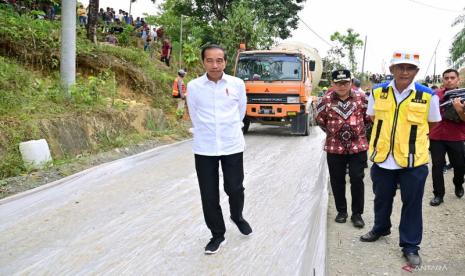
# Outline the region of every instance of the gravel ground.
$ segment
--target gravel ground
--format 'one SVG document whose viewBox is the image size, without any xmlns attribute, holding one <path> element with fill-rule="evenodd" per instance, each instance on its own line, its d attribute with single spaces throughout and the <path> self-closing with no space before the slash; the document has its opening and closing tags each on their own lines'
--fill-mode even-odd
<svg viewBox="0 0 465 276">
<path fill-rule="evenodd" d="M 54 181 L 84 170 L 100 164 L 112 161 L 148 150 L 155 147 L 175 142 L 174 138 L 167 137 L 154 140 L 148 140 L 137 144 L 122 148 L 117 148 L 110 151 L 91 155 L 82 155 L 78 156 L 69 162 L 46 169 L 32 172 L 31 173 L 0 180 L 0 198 L 4 198 L 8 196 L 28 190 Z"/>
<path fill-rule="evenodd" d="M 432 189 L 431 170 L 427 180 L 423 202 L 423 226 L 424 230 L 420 253 L 423 262 L 421 267 L 412 271 L 407 271 L 406 264 L 399 246 L 399 235 L 398 230 L 401 208 L 400 191 L 395 198 L 391 219 L 393 226 L 391 230 L 392 234 L 372 243 L 364 243 L 359 241 L 359 237 L 370 230 L 374 222 L 372 182 L 369 176 L 369 169 L 365 169 L 365 209 L 363 217 L 366 224 L 365 228 L 359 230 L 353 226 L 349 218 L 347 223 L 340 224 L 333 221 L 337 213 L 335 209 L 334 198 L 330 190 L 327 224 L 327 275 L 410 275 L 414 273 L 418 275 L 465 275 L 465 198 L 460 199 L 455 196 L 452 182 L 453 170 L 449 170 L 445 175 L 446 189 L 446 194 L 444 198 L 444 203 L 437 207 L 430 206 L 429 202 L 432 197 Z M 350 185 L 348 181 L 346 190 L 348 205 L 350 210 Z"/>
</svg>

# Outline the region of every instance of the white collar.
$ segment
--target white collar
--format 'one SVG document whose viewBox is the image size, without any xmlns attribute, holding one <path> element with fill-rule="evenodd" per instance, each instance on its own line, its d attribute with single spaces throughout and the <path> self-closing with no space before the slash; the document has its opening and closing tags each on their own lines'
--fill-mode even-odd
<svg viewBox="0 0 465 276">
<path fill-rule="evenodd" d="M 413 81 L 407 86 L 405 90 L 401 91 L 397 90 L 397 87 L 395 85 L 395 81 L 394 79 L 392 80 L 391 81 L 388 86 L 391 86 L 393 88 L 394 92 L 401 94 L 406 91 L 416 90 L 415 89 L 415 81 Z"/>
<path fill-rule="evenodd" d="M 218 82 L 224 81 L 227 82 L 229 81 L 229 78 L 230 76 L 223 72 L 221 79 L 218 80 Z M 207 74 L 208 73 L 204 73 L 201 78 L 202 78 L 203 83 L 205 83 L 212 82 L 212 81 L 208 79 Z"/>
</svg>

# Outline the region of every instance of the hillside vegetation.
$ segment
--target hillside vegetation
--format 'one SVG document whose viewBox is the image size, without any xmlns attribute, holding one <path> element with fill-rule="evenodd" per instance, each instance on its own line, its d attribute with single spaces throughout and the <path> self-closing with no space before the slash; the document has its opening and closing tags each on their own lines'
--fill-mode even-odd
<svg viewBox="0 0 465 276">
<path fill-rule="evenodd" d="M 187 132 L 175 118 L 175 104 L 170 94 L 171 83 L 176 74 L 176 69 L 167 67 L 156 59 L 156 54 L 152 57 L 141 49 L 133 46 L 122 47 L 99 44 L 93 44 L 85 38 L 84 29 L 77 30 L 77 71 L 76 84 L 71 89 L 71 98 L 66 98 L 60 86 L 59 68 L 60 64 L 60 22 L 36 19 L 27 14 L 19 15 L 7 5 L 0 5 L 0 16 L 2 20 L 0 27 L 0 179 L 29 171 L 21 161 L 18 145 L 23 141 L 42 138 L 44 130 L 40 128 L 39 121 L 78 116 L 96 116 L 129 109 L 131 105 L 161 109 L 167 120 L 163 129 L 146 124 L 150 132 L 141 134 L 126 132 L 124 137 L 112 135 L 106 135 L 106 145 L 100 144 L 92 149 L 97 151 L 163 135 L 187 136 Z M 125 31 L 120 39 L 129 39 L 128 45 L 136 45 L 135 38 Z"/>
</svg>

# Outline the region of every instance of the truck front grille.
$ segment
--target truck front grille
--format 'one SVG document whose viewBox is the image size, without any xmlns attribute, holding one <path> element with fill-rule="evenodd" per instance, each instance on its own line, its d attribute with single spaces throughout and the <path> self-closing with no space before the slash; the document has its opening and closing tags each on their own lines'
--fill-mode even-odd
<svg viewBox="0 0 465 276">
<path fill-rule="evenodd" d="M 290 96 L 299 96 L 295 94 L 249 94 L 251 93 L 247 94 L 247 103 L 252 104 L 274 104 L 272 103 L 281 104 L 286 104 L 287 102 L 287 97 Z"/>
</svg>

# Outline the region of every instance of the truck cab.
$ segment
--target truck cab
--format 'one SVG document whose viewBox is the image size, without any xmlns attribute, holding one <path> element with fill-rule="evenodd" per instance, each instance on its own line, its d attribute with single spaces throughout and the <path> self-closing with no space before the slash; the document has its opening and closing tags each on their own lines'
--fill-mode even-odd
<svg viewBox="0 0 465 276">
<path fill-rule="evenodd" d="M 251 123 L 256 123 L 272 125 L 289 125 L 292 134 L 303 135 L 309 135 L 314 113 L 313 97 L 311 95 L 313 78 L 312 73 L 315 69 L 315 60 L 312 59 L 302 51 L 292 50 L 274 49 L 276 50 L 244 51 L 238 53 L 235 66 L 235 76 L 244 80 L 246 86 L 247 100 L 247 109 L 246 116 L 244 120 L 244 133 L 247 133 Z"/>
</svg>

